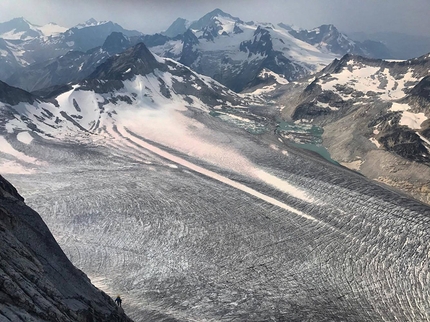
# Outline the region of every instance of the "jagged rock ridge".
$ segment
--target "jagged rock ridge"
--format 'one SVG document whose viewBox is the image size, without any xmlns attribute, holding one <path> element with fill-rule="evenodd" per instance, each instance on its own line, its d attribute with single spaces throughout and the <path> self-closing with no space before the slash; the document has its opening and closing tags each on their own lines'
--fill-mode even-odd
<svg viewBox="0 0 430 322">
<path fill-rule="evenodd" d="M 361 42 L 351 40 L 348 36 L 340 32 L 335 26 L 330 24 L 331 25 L 321 25 L 321 26 L 311 30 L 302 30 L 304 29 L 296 30 L 291 28 L 287 29 L 291 35 L 316 47 L 324 51 L 325 51 L 341 55 L 350 54 L 365 56 L 371 58 L 380 58 L 387 59 L 391 58 L 391 54 L 384 44 L 380 42 L 368 40 Z"/>
</svg>

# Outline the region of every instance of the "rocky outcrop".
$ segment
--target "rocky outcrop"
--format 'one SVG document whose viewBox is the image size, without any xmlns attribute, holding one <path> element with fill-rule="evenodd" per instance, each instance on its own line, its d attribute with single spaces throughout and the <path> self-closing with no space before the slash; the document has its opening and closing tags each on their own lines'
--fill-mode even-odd
<svg viewBox="0 0 430 322">
<path fill-rule="evenodd" d="M 182 55 L 179 61 L 185 65 L 189 66 L 197 60 L 200 56 L 200 54 L 197 48 L 199 41 L 196 36 L 195 36 L 191 30 L 188 30 L 184 33 L 183 38 L 183 46 Z"/>
<path fill-rule="evenodd" d="M 309 122 L 324 128 L 323 141 L 333 159 L 350 168 L 359 171 L 370 178 L 384 182 L 406 191 L 422 201 L 429 202 L 430 198 L 427 189 L 430 178 L 430 123 L 429 118 L 430 96 L 428 71 L 430 67 L 430 54 L 407 61 L 393 62 L 348 54 L 340 59 L 336 59 L 313 78 L 302 81 L 298 86 L 290 83 L 280 103 L 286 106 L 282 111 L 284 118 L 299 122 Z M 378 155 L 379 160 L 386 160 L 380 163 L 373 159 Z M 414 190 L 409 187 L 419 187 Z"/>
<path fill-rule="evenodd" d="M 186 32 L 187 30 L 187 20 L 182 18 L 177 18 L 172 24 L 163 34 L 164 35 L 172 38 L 182 34 Z"/>
<path fill-rule="evenodd" d="M 0 278 L 0 321 L 106 321 L 127 322 L 131 321 L 109 296 L 95 288 L 85 274 L 73 266 L 61 249 L 40 216 L 25 204 L 23 199 L 16 190 L 7 180 L 0 176 Z"/>
<path fill-rule="evenodd" d="M 140 43 L 135 46 L 127 50 L 120 56 L 110 58 L 96 69 L 89 77 L 90 79 L 115 80 L 122 80 L 131 79 L 135 74 L 146 75 L 154 71 L 154 69 L 159 68 L 161 65 L 154 56 L 143 43 Z"/>
</svg>

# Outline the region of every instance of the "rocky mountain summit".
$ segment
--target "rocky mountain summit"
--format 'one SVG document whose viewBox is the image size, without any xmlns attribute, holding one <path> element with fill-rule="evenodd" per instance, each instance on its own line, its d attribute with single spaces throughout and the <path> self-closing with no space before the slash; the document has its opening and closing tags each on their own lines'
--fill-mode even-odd
<svg viewBox="0 0 430 322">
<path fill-rule="evenodd" d="M 337 56 L 333 53 L 324 53 L 315 47 L 295 38 L 284 29 L 269 23 L 263 23 L 245 22 L 219 9 L 215 9 L 196 21 L 190 22 L 183 19 L 177 19 L 167 30 L 165 35 L 175 36 L 175 38 L 166 37 L 164 43 L 153 46 L 148 45 L 151 50 L 163 57 L 169 57 L 182 62 L 197 72 L 211 77 L 237 92 L 244 90 L 265 69 L 269 69 L 288 80 L 296 79 L 321 69 Z M 185 29 L 189 30 L 182 34 L 178 34 Z"/>
<path fill-rule="evenodd" d="M 376 58 L 387 58 L 391 56 L 388 50 L 382 43 L 374 41 L 355 42 L 339 31 L 332 25 L 324 25 L 312 30 L 295 29 L 285 24 L 281 23 L 276 26 L 270 23 L 245 22 L 219 9 L 216 9 L 194 22 L 179 18 L 162 34 L 166 36 L 163 43 L 154 46 L 148 45 L 151 50 L 164 57 L 170 57 L 180 61 L 198 72 L 211 77 L 232 89 L 239 92 L 250 87 L 258 76 L 264 69 L 268 69 L 290 81 L 295 80 L 320 70 L 330 60 L 348 53 L 356 54 Z M 195 37 L 190 37 L 190 31 Z"/>
<path fill-rule="evenodd" d="M 24 40 L 33 39 L 39 37 L 44 36 L 42 30 L 38 28 L 38 26 L 32 24 L 22 17 L 18 18 L 15 18 L 11 20 L 6 22 L 0 23 L 0 38 L 10 40 Z"/>
<path fill-rule="evenodd" d="M 298 30 L 291 28 L 291 27 L 287 29 L 291 35 L 314 46 L 315 46 L 323 51 L 341 55 L 349 54 L 353 54 L 371 58 L 380 58 L 387 59 L 391 58 L 391 54 L 386 46 L 382 42 L 367 40 L 367 39 L 362 42 L 354 41 L 346 35 L 341 33 L 334 25 L 330 24 L 328 25 L 322 25 L 311 30 L 300 29 Z"/>
<path fill-rule="evenodd" d="M 289 85 L 281 101 L 286 106 L 282 112 L 285 118 L 299 123 L 308 122 L 324 127 L 324 144 L 335 159 L 344 165 L 359 171 L 369 177 L 405 190 L 421 200 L 429 202 L 430 159 L 429 110 L 428 70 L 430 69 L 430 54 L 415 59 L 399 62 L 369 59 L 353 55 L 345 55 L 342 59 L 336 60 L 311 79 L 300 84 Z"/>
<path fill-rule="evenodd" d="M 67 30 L 52 27 L 38 28 L 22 18 L 1 24 L 0 30 L 4 29 L 4 39 L 0 39 L 1 56 L 0 61 L 0 80 L 23 89 L 32 91 L 56 85 L 60 85 L 81 80 L 86 77 L 110 56 L 142 42 L 152 51 L 162 57 L 171 58 L 184 64 L 201 74 L 208 76 L 237 92 L 247 90 L 255 84 L 262 70 L 270 70 L 289 81 L 295 80 L 318 71 L 327 65 L 335 58 L 347 53 L 351 53 L 373 57 L 390 57 L 385 47 L 379 42 L 354 42 L 331 25 L 324 25 L 310 31 L 294 29 L 284 24 L 246 22 L 219 9 L 215 9 L 192 23 L 179 17 L 163 34 L 145 35 L 139 32 L 125 29 L 111 21 L 98 22 L 94 18 Z M 31 37 L 11 37 L 11 32 L 23 29 L 33 31 Z"/>
<path fill-rule="evenodd" d="M 25 204 L 23 199 L 9 182 L 0 175 L 0 239 L 1 243 L 0 252 L 1 256 L 0 271 L 0 321 L 7 321 L 89 321 L 102 321 L 131 322 L 122 309 L 118 308 L 109 296 L 95 288 L 85 274 L 73 266 L 61 249 L 39 215 Z"/>
</svg>

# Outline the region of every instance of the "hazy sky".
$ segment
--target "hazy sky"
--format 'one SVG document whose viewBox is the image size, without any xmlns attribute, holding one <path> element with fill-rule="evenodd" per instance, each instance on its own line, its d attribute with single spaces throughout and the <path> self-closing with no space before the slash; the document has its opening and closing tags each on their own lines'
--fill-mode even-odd
<svg viewBox="0 0 430 322">
<path fill-rule="evenodd" d="M 35 24 L 42 25 L 51 21 L 66 27 L 70 27 L 94 17 L 97 20 L 111 20 L 118 23 L 128 29 L 135 29 L 148 34 L 163 31 L 178 17 L 190 20 L 196 20 L 214 9 L 218 8 L 245 21 L 257 21 L 277 23 L 281 22 L 308 29 L 316 27 L 322 24 L 332 23 L 344 32 L 357 31 L 373 32 L 382 31 L 398 31 L 414 35 L 430 35 L 430 0 L 219 0 L 215 1 L 211 0 L 0 0 L 0 23 L 16 17 L 23 17 Z"/>
</svg>

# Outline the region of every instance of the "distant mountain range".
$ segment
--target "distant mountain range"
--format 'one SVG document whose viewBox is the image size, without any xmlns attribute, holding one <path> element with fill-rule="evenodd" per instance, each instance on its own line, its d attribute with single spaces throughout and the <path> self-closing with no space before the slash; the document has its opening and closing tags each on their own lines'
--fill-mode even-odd
<svg viewBox="0 0 430 322">
<path fill-rule="evenodd" d="M 179 17 L 163 34 L 168 37 L 163 43 L 156 46 L 150 46 L 152 50 L 162 56 L 168 56 L 180 61 L 194 69 L 217 80 L 236 91 L 241 91 L 248 87 L 250 81 L 254 81 L 259 73 L 265 68 L 269 69 L 282 76 L 289 81 L 294 80 L 319 70 L 326 65 L 327 61 L 348 53 L 352 53 L 375 58 L 390 58 L 389 50 L 381 43 L 375 42 L 354 42 L 345 35 L 341 33 L 332 25 L 322 26 L 311 31 L 303 30 L 298 31 L 287 25 L 283 24 L 274 25 L 270 23 L 245 22 L 224 12 L 220 9 L 216 9 L 193 23 Z"/>
<path fill-rule="evenodd" d="M 359 41 L 369 41 L 367 40 L 375 41 L 382 43 L 389 49 L 391 56 L 395 59 L 400 59 L 404 60 L 422 56 L 430 51 L 430 36 L 419 36 L 394 32 L 377 32 L 373 33 L 357 32 L 349 32 L 348 35 L 353 39 Z"/>
<path fill-rule="evenodd" d="M 54 23 L 50 23 L 46 25 L 42 26 L 38 26 L 31 23 L 25 19 L 21 17 L 22 18 L 16 18 L 4 23 L 0 23 L 0 38 L 7 40 L 29 40 L 41 37 L 47 37 L 57 35 L 66 31 L 68 29 L 58 25 Z"/>
<path fill-rule="evenodd" d="M 347 53 L 353 53 L 372 57 L 389 56 L 388 52 L 381 43 L 371 42 L 358 43 L 349 39 L 333 26 L 322 26 L 312 31 L 294 30 L 285 24 L 273 25 L 269 23 L 245 22 L 220 10 L 216 9 L 193 23 L 179 17 L 163 34 L 145 35 L 136 31 L 126 30 L 112 22 L 98 22 L 92 19 L 67 30 L 53 25 L 38 27 L 21 18 L 14 19 L 0 25 L 1 36 L 0 46 L 1 50 L 0 64 L 1 80 L 28 90 L 37 90 L 47 86 L 52 86 L 83 79 L 110 55 L 121 52 L 117 50 L 106 49 L 105 41 L 112 32 L 120 33 L 124 36 L 117 36 L 122 43 L 114 44 L 111 37 L 109 46 L 116 46 L 121 49 L 143 42 L 154 52 L 161 56 L 174 59 L 205 75 L 209 76 L 236 91 L 241 91 L 259 81 L 257 76 L 266 68 L 291 81 L 320 70 L 335 58 Z M 103 54 L 97 47 L 102 47 Z M 71 72 L 66 72 L 64 65 Z"/>
<path fill-rule="evenodd" d="M 62 28 L 52 24 L 42 27 L 33 25 L 23 18 L 17 18 L 5 23 L 0 24 L 0 68 L 1 80 L 5 80 L 14 73 L 18 72 L 24 67 L 37 63 L 45 62 L 51 59 L 54 59 L 66 54 L 70 51 L 81 51 L 85 52 L 98 46 L 102 46 L 108 36 L 113 32 L 120 32 L 127 36 L 138 36 L 142 35 L 140 32 L 127 30 L 112 22 L 95 22 L 95 20 L 90 20 L 85 23 L 69 29 Z"/>
<path fill-rule="evenodd" d="M 0 39 L 1 56 L 0 63 L 4 84 L 3 91 L 15 104 L 19 97 L 32 97 L 32 101 L 56 100 L 56 95 L 70 91 L 77 85 L 80 91 L 87 87 L 95 91 L 121 89 L 121 82 L 151 70 L 159 69 L 163 77 L 154 76 L 156 92 L 166 99 L 178 94 L 182 103 L 194 107 L 200 100 L 206 109 L 239 106 L 279 105 L 282 119 L 321 126 L 324 130 L 323 140 L 334 159 L 375 179 L 397 186 L 405 186 L 409 179 L 387 173 L 383 166 L 378 170 L 370 170 L 365 156 L 380 153 L 392 161 L 392 156 L 406 160 L 418 168 L 429 163 L 427 125 L 426 77 L 429 69 L 426 56 L 404 62 L 389 62 L 372 58 L 391 54 L 381 42 L 369 41 L 355 42 L 331 25 L 324 25 L 311 30 L 302 30 L 283 24 L 246 22 L 217 9 L 192 22 L 179 18 L 162 34 L 144 35 L 136 31 L 126 30 L 112 22 L 98 22 L 93 19 L 63 32 L 47 34 L 46 28 L 34 26 L 22 18 L 0 25 L 0 31 L 11 39 Z M 89 123 L 81 124 L 87 118 L 74 112 L 64 111 L 60 116 L 55 105 L 44 108 L 50 113 L 33 116 L 29 126 L 38 128 L 33 120 L 42 120 L 54 128 L 71 123 L 92 131 L 99 120 L 94 116 Z M 153 57 L 149 61 L 163 60 L 165 65 L 133 65 L 133 56 L 122 56 L 136 50 L 145 43 L 145 57 Z M 136 98 L 129 94 L 109 94 L 132 103 Z M 149 91 L 145 94 L 145 104 L 150 104 L 154 94 Z M 22 88 L 25 92 L 10 91 L 7 85 Z M 341 133 L 337 131 L 348 123 L 354 124 Z M 347 133 L 349 137 L 336 144 L 338 138 Z M 104 101 L 109 102 L 116 99 L 104 97 Z M 204 74 L 216 88 L 208 84 Z M 201 76 L 180 76 L 194 73 Z M 195 84 L 195 79 L 202 79 L 202 83 Z M 99 79 L 111 79 L 105 84 Z M 425 185 L 420 178 L 418 185 Z"/>
</svg>

